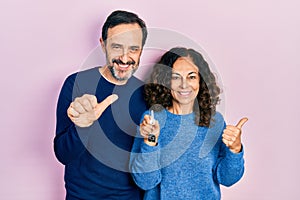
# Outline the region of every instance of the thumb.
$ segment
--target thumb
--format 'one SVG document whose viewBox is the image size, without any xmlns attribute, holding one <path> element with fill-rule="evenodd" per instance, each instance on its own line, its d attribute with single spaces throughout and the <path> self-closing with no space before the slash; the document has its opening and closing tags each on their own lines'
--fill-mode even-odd
<svg viewBox="0 0 300 200">
<path fill-rule="evenodd" d="M 237 128 L 241 129 L 244 124 L 248 121 L 248 118 L 245 117 L 241 119 L 236 126 Z"/>
<path fill-rule="evenodd" d="M 118 99 L 118 95 L 114 94 L 111 95 L 107 97 L 101 102 L 96 105 L 94 109 L 96 113 L 97 118 L 99 118 L 106 108 L 113 103 Z"/>
</svg>

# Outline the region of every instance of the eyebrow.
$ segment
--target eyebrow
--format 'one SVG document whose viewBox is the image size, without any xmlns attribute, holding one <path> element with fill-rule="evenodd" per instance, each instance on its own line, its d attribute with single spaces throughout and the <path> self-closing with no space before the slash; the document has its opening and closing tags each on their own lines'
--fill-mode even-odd
<svg viewBox="0 0 300 200">
<path fill-rule="evenodd" d="M 125 45 L 118 43 L 111 43 L 111 46 L 118 46 L 122 47 Z M 141 48 L 141 46 L 139 45 L 131 45 L 133 46 L 129 46 L 129 48 Z"/>
<path fill-rule="evenodd" d="M 117 46 L 122 47 L 124 45 L 117 43 L 111 43 L 111 46 Z"/>
<path fill-rule="evenodd" d="M 138 45 L 133 45 L 129 47 L 132 48 L 136 48 L 140 49 L 142 47 Z"/>
<path fill-rule="evenodd" d="M 177 75 L 181 76 L 181 74 L 174 72 L 172 72 L 172 75 Z M 191 72 L 187 74 L 190 75 L 195 73 L 196 74 L 198 73 L 196 72 Z"/>
</svg>

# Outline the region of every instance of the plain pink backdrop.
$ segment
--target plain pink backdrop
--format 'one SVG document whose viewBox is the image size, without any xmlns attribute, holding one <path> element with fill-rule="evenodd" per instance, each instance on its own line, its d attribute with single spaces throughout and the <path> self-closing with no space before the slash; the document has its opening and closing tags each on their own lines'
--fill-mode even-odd
<svg viewBox="0 0 300 200">
<path fill-rule="evenodd" d="M 187 0 L 178 2 L 171 0 L 160 1 L 156 0 L 145 2 L 134 0 L 119 1 L 115 0 L 107 1 L 94 0 L 80 1 L 68 0 L 62 1 L 52 0 L 40 1 L 2 0 L 0 11 L 0 34 L 1 78 L 0 131 L 2 139 L 0 173 L 0 198 L 7 200 L 53 200 L 64 199 L 63 167 L 56 159 L 53 152 L 53 140 L 55 132 L 55 112 L 57 98 L 62 84 L 67 75 L 81 69 L 86 60 L 97 47 L 102 24 L 109 13 L 116 9 L 126 9 L 137 13 L 146 21 L 149 28 L 164 29 L 179 33 L 192 40 L 203 48 L 215 66 L 223 85 L 223 91 L 226 98 L 224 112 L 227 123 L 236 124 L 241 117 L 246 116 L 250 119 L 243 128 L 243 141 L 245 148 L 246 171 L 241 181 L 229 188 L 222 187 L 223 199 L 227 200 L 280 199 L 300 199 L 299 181 L 300 177 L 299 169 L 300 159 L 298 146 L 300 138 L 297 127 L 300 111 L 298 100 L 300 96 L 299 82 L 300 23 L 299 0 L 264 0 L 240 1 L 236 0 L 222 1 L 205 1 Z M 155 58 L 145 52 L 142 58 L 142 63 Z M 146 68 L 140 68 L 136 75 L 141 77 L 147 72 Z M 170 39 L 162 37 L 161 42 Z"/>
</svg>

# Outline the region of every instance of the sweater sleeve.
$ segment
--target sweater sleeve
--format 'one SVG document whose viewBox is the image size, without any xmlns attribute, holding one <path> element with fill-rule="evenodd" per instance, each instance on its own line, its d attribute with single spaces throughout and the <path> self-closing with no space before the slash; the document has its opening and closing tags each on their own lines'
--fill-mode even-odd
<svg viewBox="0 0 300 200">
<path fill-rule="evenodd" d="M 154 146 L 150 146 L 143 142 L 144 138 L 140 135 L 139 130 L 139 126 L 137 129 L 137 135 L 134 141 L 134 142 L 131 153 L 130 160 L 130 168 L 134 180 L 137 185 L 144 190 L 149 190 L 153 188 L 158 185 L 161 181 L 160 160 L 160 145 Z"/>
<path fill-rule="evenodd" d="M 69 106 L 72 101 L 72 96 L 74 85 L 75 79 L 75 75 L 70 75 L 65 81 L 62 87 L 58 100 L 56 114 L 56 135 L 54 139 L 54 151 L 57 158 L 61 163 L 65 165 L 77 158 L 85 151 L 85 146 L 82 142 L 88 138 L 79 137 L 77 130 L 80 129 L 86 129 L 75 126 L 73 122 L 69 118 L 67 115 L 67 110 Z M 79 130 L 83 132 L 88 130 Z"/>
<path fill-rule="evenodd" d="M 221 141 L 220 142 L 220 149 L 219 156 L 217 161 L 216 166 L 214 177 L 215 179 L 218 183 L 228 187 L 234 184 L 240 180 L 243 175 L 244 171 L 244 159 L 243 157 L 244 153 L 243 146 L 241 152 L 237 153 L 235 153 L 231 152 L 229 148 Z"/>
</svg>

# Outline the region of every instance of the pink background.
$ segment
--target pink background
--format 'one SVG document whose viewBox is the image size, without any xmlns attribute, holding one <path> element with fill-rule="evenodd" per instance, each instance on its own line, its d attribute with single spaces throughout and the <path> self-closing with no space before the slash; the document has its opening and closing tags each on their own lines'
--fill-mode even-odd
<svg viewBox="0 0 300 200">
<path fill-rule="evenodd" d="M 297 99 L 300 97 L 299 80 L 300 54 L 300 2 L 296 0 L 264 0 L 240 1 L 236 0 L 220 1 L 195 1 L 153 0 L 145 2 L 138 0 L 119 1 L 115 0 L 107 1 L 94 0 L 80 1 L 68 0 L 62 1 L 52 0 L 40 1 L 2 0 L 0 11 L 0 33 L 1 79 L 0 130 L 2 142 L 1 148 L 0 181 L 0 198 L 7 200 L 51 200 L 64 199 L 63 167 L 56 159 L 53 152 L 53 140 L 55 132 L 55 111 L 58 94 L 66 76 L 80 69 L 88 56 L 97 46 L 101 28 L 105 18 L 114 9 L 127 9 L 138 13 L 147 23 L 148 27 L 166 29 L 180 33 L 193 40 L 203 48 L 215 65 L 223 84 L 223 89 L 226 99 L 224 113 L 227 123 L 235 124 L 243 115 L 249 118 L 243 129 L 243 142 L 245 147 L 246 171 L 242 180 L 231 188 L 222 187 L 223 199 L 231 200 L 276 199 L 300 199 L 299 181 L 300 177 L 299 169 L 300 159 L 298 146 L 300 138 L 297 126 L 299 122 L 300 107 Z M 154 59 L 145 52 L 141 61 Z M 141 67 L 137 75 L 142 77 L 146 69 Z M 159 38 L 163 41 L 169 38 Z"/>
</svg>

